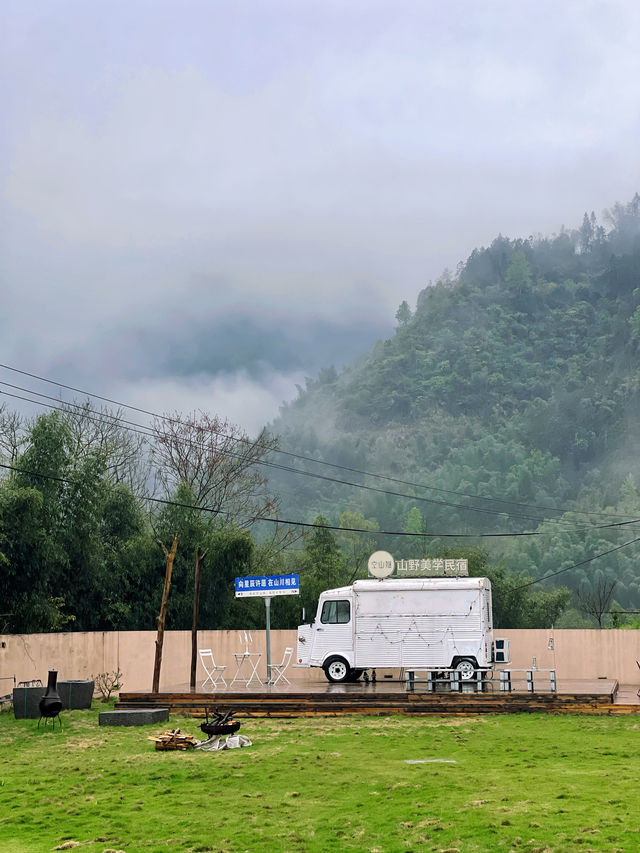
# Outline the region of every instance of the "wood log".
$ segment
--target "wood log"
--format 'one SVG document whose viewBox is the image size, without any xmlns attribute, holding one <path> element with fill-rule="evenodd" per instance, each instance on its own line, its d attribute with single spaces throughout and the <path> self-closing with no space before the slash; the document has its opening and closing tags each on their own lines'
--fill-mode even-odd
<svg viewBox="0 0 640 853">
<path fill-rule="evenodd" d="M 173 563 L 174 561 L 178 543 L 178 536 L 175 532 L 171 549 L 169 552 L 162 542 L 157 541 L 165 556 L 166 560 L 165 579 L 162 596 L 160 612 L 158 619 L 158 623 L 153 678 L 152 691 L 156 694 L 159 690 L 159 685 L 162 657 L 163 644 L 167 602 L 170 588 Z"/>
</svg>

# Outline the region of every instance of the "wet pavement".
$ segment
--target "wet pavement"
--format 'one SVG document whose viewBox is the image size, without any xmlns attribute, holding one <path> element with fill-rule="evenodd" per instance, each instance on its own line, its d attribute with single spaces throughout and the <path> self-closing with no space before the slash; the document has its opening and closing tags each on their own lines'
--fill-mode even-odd
<svg viewBox="0 0 640 853">
<path fill-rule="evenodd" d="M 362 682 L 343 684 L 331 684 L 322 677 L 318 680 L 298 679 L 289 676 L 290 685 L 281 681 L 275 685 L 253 682 L 249 684 L 239 683 L 202 688 L 199 681 L 194 694 L 210 697 L 230 695 L 263 696 L 347 695 L 356 696 L 378 696 L 403 693 L 407 691 L 406 682 L 395 679 L 384 679 L 373 682 Z M 590 680 L 571 680 L 558 678 L 556 692 L 561 695 L 614 696 L 614 704 L 640 704 L 637 685 L 618 685 L 615 680 L 594 679 Z M 162 694 L 193 694 L 188 682 L 166 685 L 162 684 L 160 690 Z M 551 693 L 548 678 L 541 678 L 534 682 L 534 693 Z M 500 685 L 497 680 L 485 682 L 483 693 L 501 694 Z M 512 693 L 528 693 L 526 679 L 512 681 Z M 425 693 L 429 690 L 425 681 L 415 681 L 414 693 Z M 462 693 L 476 692 L 474 683 L 462 683 Z M 438 684 L 436 693 L 451 692 L 449 684 Z M 151 693 L 149 689 L 143 688 L 133 691 L 137 693 Z"/>
</svg>

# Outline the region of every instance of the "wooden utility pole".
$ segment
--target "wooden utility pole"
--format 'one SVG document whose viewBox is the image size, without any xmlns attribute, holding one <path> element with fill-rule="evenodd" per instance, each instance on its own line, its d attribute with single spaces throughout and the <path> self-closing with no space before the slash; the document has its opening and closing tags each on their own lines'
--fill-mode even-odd
<svg viewBox="0 0 640 853">
<path fill-rule="evenodd" d="M 178 541 L 178 534 L 175 533 L 171 549 L 169 552 L 161 541 L 157 541 L 165 556 L 166 560 L 166 566 L 165 579 L 158 622 L 155 656 L 152 691 L 154 693 L 158 693 L 162 658 L 162 653 L 166 612 L 166 608 L 171 581 L 172 569 L 177 549 Z"/>
<path fill-rule="evenodd" d="M 192 651 L 191 656 L 190 687 L 191 691 L 195 691 L 196 687 L 197 645 L 197 641 L 199 602 L 200 572 L 205 559 L 209 552 L 209 548 L 202 553 L 198 545 L 196 552 L 195 576 L 194 581 L 194 596 L 192 626 Z"/>
</svg>

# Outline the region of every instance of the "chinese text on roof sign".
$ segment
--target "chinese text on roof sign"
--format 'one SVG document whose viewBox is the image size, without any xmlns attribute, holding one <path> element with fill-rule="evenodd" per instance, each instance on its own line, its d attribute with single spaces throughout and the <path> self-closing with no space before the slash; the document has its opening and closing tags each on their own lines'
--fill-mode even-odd
<svg viewBox="0 0 640 853">
<path fill-rule="evenodd" d="M 429 558 L 427 559 L 397 560 L 395 561 L 397 576 L 423 576 L 446 577 L 457 577 L 468 576 L 468 559 L 451 559 Z"/>
</svg>

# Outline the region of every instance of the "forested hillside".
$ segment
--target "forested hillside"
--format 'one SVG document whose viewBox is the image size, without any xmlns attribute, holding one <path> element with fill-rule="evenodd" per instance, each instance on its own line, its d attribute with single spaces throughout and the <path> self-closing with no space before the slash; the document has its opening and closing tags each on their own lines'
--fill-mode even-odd
<svg viewBox="0 0 640 853">
<path fill-rule="evenodd" d="M 365 575 L 367 557 L 376 549 L 390 550 L 396 558 L 468 557 L 470 572 L 492 578 L 496 627 L 631 623 L 635 614 L 611 616 L 610 610 L 640 610 L 640 542 L 635 542 L 640 503 L 637 486 L 640 319 L 640 197 L 614 206 L 600 224 L 591 213 L 577 230 L 523 240 L 498 239 L 421 292 L 414 310 L 403 300 L 392 339 L 379 342 L 368 356 L 338 372 L 332 367 L 322 370 L 256 439 L 219 417 L 200 412 L 157 415 L 144 427 L 123 410 L 110 410 L 93 400 L 58 400 L 32 389 L 30 400 L 48 411 L 29 419 L 0 404 L 0 633 L 58 630 L 153 629 L 164 582 L 165 548 L 179 535 L 166 623 L 169 629 L 191 628 L 196 557 L 204 554 L 199 623 L 202 628 L 263 627 L 265 610 L 259 599 L 233 599 L 234 576 L 299 572 L 302 595 L 279 601 L 272 614 L 273 627 L 293 627 L 314 611 L 319 592 Z M 3 364 L 2 392 L 10 400 L 22 383 L 39 378 Z"/>
<path fill-rule="evenodd" d="M 414 310 L 404 301 L 396 314 L 398 325 L 392 338 L 378 343 L 367 357 L 339 372 L 330 367 L 311 380 L 271 427 L 285 448 L 308 457 L 394 478 L 395 482 L 305 463 L 306 468 L 332 478 L 324 480 L 274 473 L 271 483 L 281 488 L 285 515 L 302 506 L 310 516 L 320 511 L 335 521 L 344 509 L 359 512 L 385 530 L 422 529 L 432 534 L 534 533 L 539 535 L 483 540 L 494 559 L 503 558 L 509 568 L 536 578 L 574 565 L 635 538 L 635 525 L 602 527 L 640 517 L 636 482 L 638 450 L 640 311 L 640 196 L 625 204 L 616 204 L 599 222 L 594 214 L 585 214 L 580 228 L 548 237 L 509 240 L 499 235 L 488 248 L 474 250 L 466 262 L 421 292 Z M 585 592 L 615 580 L 614 599 L 626 609 L 640 609 L 640 545 L 636 543 L 561 574 L 556 581 Z M 418 556 L 416 549 L 436 554 L 446 540 L 436 537 L 419 544 L 387 537 L 385 546 L 398 557 Z M 334 482 L 338 479 L 365 484 L 376 490 L 350 488 Z M 388 491 L 416 496 L 401 499 Z"/>
</svg>

